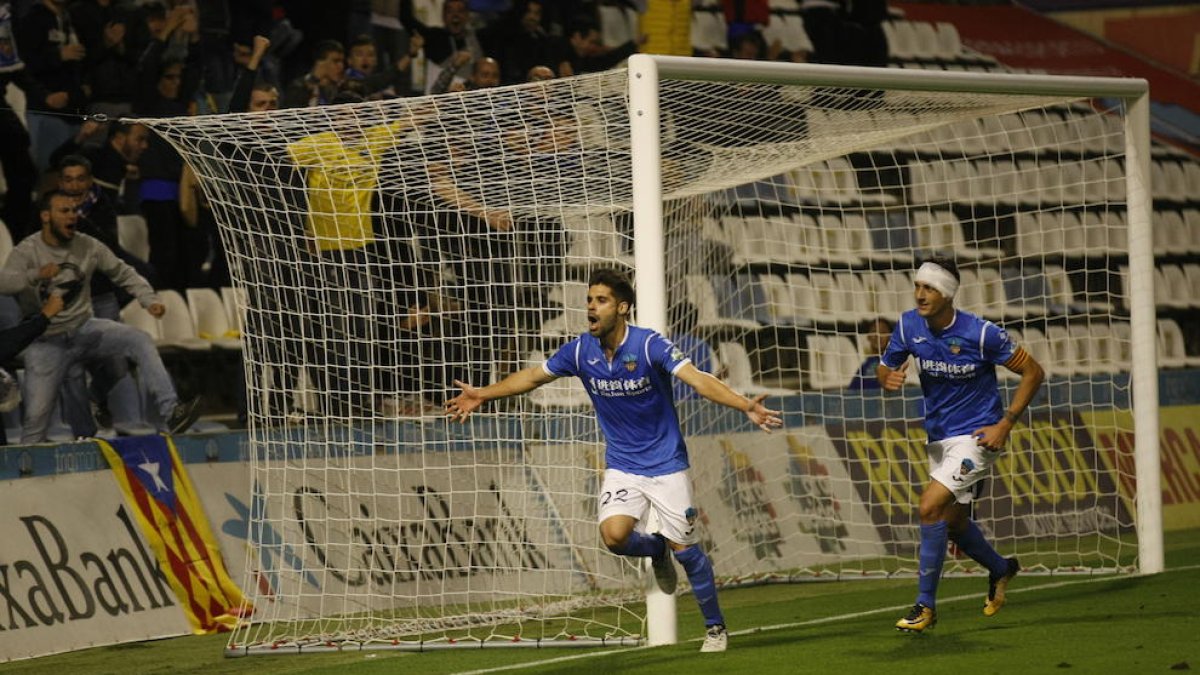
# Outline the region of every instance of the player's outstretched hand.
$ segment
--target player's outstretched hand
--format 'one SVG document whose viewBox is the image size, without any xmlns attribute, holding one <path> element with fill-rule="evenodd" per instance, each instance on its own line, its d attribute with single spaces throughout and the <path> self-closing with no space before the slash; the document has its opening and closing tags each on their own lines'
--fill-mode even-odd
<svg viewBox="0 0 1200 675">
<path fill-rule="evenodd" d="M 467 383 L 455 379 L 453 384 L 461 389 L 462 393 L 448 401 L 445 405 L 447 415 L 453 421 L 462 423 L 468 419 L 471 413 L 480 407 L 484 401 L 477 388 Z"/>
<path fill-rule="evenodd" d="M 767 394 L 762 394 L 752 399 L 753 405 L 746 412 L 747 417 L 757 426 L 769 434 L 773 429 L 782 427 L 783 422 L 779 412 L 765 407 L 761 402 L 766 398 Z"/>
<path fill-rule="evenodd" d="M 906 361 L 898 368 L 890 371 L 880 383 L 883 389 L 890 391 L 898 391 L 902 389 L 906 380 L 906 372 L 909 366 L 910 361 Z"/>
</svg>

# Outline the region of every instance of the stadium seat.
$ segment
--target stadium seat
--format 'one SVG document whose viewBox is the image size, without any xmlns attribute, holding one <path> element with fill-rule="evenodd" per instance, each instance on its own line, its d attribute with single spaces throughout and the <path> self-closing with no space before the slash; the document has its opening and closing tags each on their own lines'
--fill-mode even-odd
<svg viewBox="0 0 1200 675">
<path fill-rule="evenodd" d="M 1195 201 L 1200 193 L 1200 164 L 1189 157 L 1187 160 L 1182 162 L 1187 185 L 1187 194 L 1191 196 L 1191 200 Z"/>
<path fill-rule="evenodd" d="M 1188 294 L 1194 307 L 1200 307 L 1200 264 L 1188 264 L 1182 266 L 1188 289 Z"/>
<path fill-rule="evenodd" d="M 725 381 L 733 389 L 749 396 L 756 396 L 762 394 L 773 396 L 788 396 L 796 393 L 791 390 L 764 386 L 756 382 L 749 356 L 742 344 L 735 342 L 721 342 L 718 347 L 718 359 L 725 369 Z"/>
<path fill-rule="evenodd" d="M 762 34 L 765 41 L 769 45 L 778 40 L 783 48 L 793 53 L 810 53 L 813 49 L 804 26 L 798 0 L 770 0 L 769 4 L 771 12 L 770 21 L 762 30 Z"/>
<path fill-rule="evenodd" d="M 982 288 L 976 272 L 971 269 L 959 269 L 960 287 L 954 298 L 954 304 L 956 308 L 982 316 L 984 307 Z"/>
<path fill-rule="evenodd" d="M 858 370 L 861 359 L 853 341 L 848 336 L 810 335 L 807 339 L 809 388 L 818 390 L 844 388 Z"/>
<path fill-rule="evenodd" d="M 246 305 L 244 292 L 234 287 L 220 287 L 220 294 L 227 318 L 230 329 L 238 332 L 240 336 L 244 329 L 244 325 L 245 309 Z"/>
<path fill-rule="evenodd" d="M 859 265 L 863 261 L 859 253 L 864 250 L 861 246 L 866 242 L 860 239 L 854 241 L 850 239 L 851 233 L 843 224 L 842 218 L 838 214 L 826 213 L 818 216 L 818 230 L 822 235 L 825 254 L 826 259 L 830 262 L 852 265 Z"/>
<path fill-rule="evenodd" d="M 1075 227 L 1076 218 L 1082 235 L 1085 256 L 1091 258 L 1103 258 L 1112 253 L 1119 253 L 1127 250 L 1127 245 L 1124 241 L 1120 243 L 1120 251 L 1112 251 L 1112 238 L 1109 231 L 1110 222 L 1105 220 L 1104 214 L 1093 211 L 1087 211 L 1082 213 L 1071 213 L 1067 218 L 1066 226 L 1070 228 Z M 1120 227 L 1114 221 L 1112 227 Z"/>
<path fill-rule="evenodd" d="M 964 258 L 974 260 L 998 255 L 999 249 L 989 248 L 984 249 L 968 245 L 965 240 L 961 223 L 952 210 L 923 211 L 917 210 L 912 213 L 914 228 L 922 249 L 931 252 L 942 252 L 960 259 Z"/>
<path fill-rule="evenodd" d="M 1188 232 L 1188 237 L 1189 241 L 1188 252 L 1194 254 L 1200 253 L 1200 209 L 1191 208 L 1185 210 L 1183 213 Z"/>
<path fill-rule="evenodd" d="M 620 239 L 611 217 L 606 214 L 595 216 L 587 216 L 565 219 L 564 226 L 570 233 L 570 247 L 566 255 L 568 265 L 586 265 L 597 259 L 605 259 L 628 263 L 632 262 L 631 257 L 622 251 Z"/>
<path fill-rule="evenodd" d="M 1045 334 L 1037 328 L 1027 327 L 1023 334 L 1025 348 L 1044 369 L 1048 375 L 1052 372 L 1057 372 L 1059 368 L 1057 364 L 1052 361 L 1050 352 Z"/>
<path fill-rule="evenodd" d="M 862 272 L 861 279 L 864 290 L 870 299 L 870 303 L 874 316 L 882 316 L 891 321 L 897 320 L 901 313 L 907 309 L 899 303 L 899 299 L 890 286 L 890 282 L 886 272 Z"/>
<path fill-rule="evenodd" d="M 893 210 L 872 210 L 865 216 L 872 249 L 876 256 L 896 262 L 911 262 L 914 255 L 915 235 L 911 227 L 908 212 L 902 209 Z"/>
<path fill-rule="evenodd" d="M 166 310 L 162 318 L 158 319 L 160 326 L 162 346 L 174 346 L 193 351 L 204 351 L 209 350 L 213 347 L 213 343 L 199 337 L 192 319 L 192 314 L 185 299 L 178 291 L 168 289 L 157 292 Z"/>
<path fill-rule="evenodd" d="M 855 302 L 855 298 L 847 298 L 839 287 L 833 274 L 822 272 L 811 272 L 808 277 L 811 284 L 816 302 L 816 314 L 815 319 L 819 321 L 855 321 L 856 312 L 849 305 Z"/>
<path fill-rule="evenodd" d="M 980 288 L 982 315 L 986 318 L 997 320 L 1005 318 L 1009 318 L 1024 315 L 1020 307 L 1014 303 L 1009 304 L 1000 271 L 994 268 L 978 268 L 977 273 L 978 283 Z"/>
<path fill-rule="evenodd" d="M 548 300 L 559 304 L 562 309 L 562 313 L 546 320 L 542 325 L 539 333 L 544 337 L 576 336 L 587 330 L 587 315 L 586 306 L 587 284 L 583 282 L 566 281 L 550 289 L 547 295 Z"/>
<path fill-rule="evenodd" d="M 142 261 L 149 261 L 150 253 L 150 248 L 147 222 L 144 217 L 138 214 L 117 215 L 118 237 L 118 243 L 123 249 Z"/>
<path fill-rule="evenodd" d="M 789 263 L 810 264 L 822 261 L 826 255 L 821 233 L 814 217 L 808 214 L 795 214 L 790 221 L 784 221 L 779 223 L 782 240 L 775 242 L 780 252 L 775 254 L 775 258 Z"/>
<path fill-rule="evenodd" d="M 610 48 L 618 47 L 637 38 L 638 14 L 634 7 L 615 4 L 602 4 L 597 7 L 603 45 Z"/>
<path fill-rule="evenodd" d="M 590 405 L 590 400 L 579 378 L 575 377 L 564 377 L 557 379 L 530 392 L 529 396 L 531 403 L 540 408 L 574 409 L 585 408 Z M 546 361 L 548 357 L 545 353 L 538 351 L 528 352 L 525 359 L 524 368 L 538 366 Z"/>
<path fill-rule="evenodd" d="M 698 312 L 697 328 L 708 328 L 733 327 L 740 328 L 756 329 L 760 326 L 754 319 L 721 315 L 721 303 L 709 277 L 701 275 L 686 275 L 685 282 L 687 297 Z M 584 312 L 584 326 L 579 332 L 586 329 L 586 312 Z"/>
<path fill-rule="evenodd" d="M 1175 210 L 1155 210 L 1154 215 L 1154 255 L 1178 255 L 1191 250 L 1190 234 L 1182 212 Z"/>
<path fill-rule="evenodd" d="M 1088 233 L 1084 227 L 1079 213 L 1069 211 L 1056 214 L 1058 221 L 1056 227 L 1060 227 L 1063 234 L 1063 253 L 1069 257 L 1079 257 L 1099 255 L 1103 255 L 1104 247 L 1099 252 L 1088 249 Z"/>
<path fill-rule="evenodd" d="M 1157 345 L 1158 359 L 1160 366 L 1168 368 L 1180 368 L 1200 364 L 1200 357 L 1190 358 L 1186 352 L 1184 336 L 1178 324 L 1173 319 L 1158 319 L 1157 324 Z"/>
<path fill-rule="evenodd" d="M 838 293 L 838 303 L 846 320 L 856 322 L 875 316 L 871 295 L 867 290 L 860 272 L 843 271 L 834 274 L 833 276 Z"/>
<path fill-rule="evenodd" d="M 1187 308 L 1194 305 L 1198 300 L 1195 296 L 1192 296 L 1190 286 L 1184 270 L 1180 265 L 1172 264 L 1167 264 L 1159 267 L 1162 282 L 1165 287 L 1164 303 L 1169 307 L 1180 308 Z"/>
<path fill-rule="evenodd" d="M 1110 348 L 1113 354 L 1113 358 L 1118 370 L 1127 371 L 1131 370 L 1132 356 L 1132 347 L 1131 326 L 1129 322 L 1119 321 L 1112 323 L 1110 330 L 1112 339 Z"/>
<path fill-rule="evenodd" d="M 700 52 L 719 51 L 724 51 L 728 49 L 727 30 L 723 12 L 719 5 L 714 5 L 694 8 L 692 15 L 691 40 L 693 48 Z"/>
<path fill-rule="evenodd" d="M 148 335 L 158 344 L 162 344 L 162 334 L 159 321 L 149 314 L 136 300 L 132 300 L 121 309 L 120 316 L 121 322 L 139 329 Z"/>
<path fill-rule="evenodd" d="M 794 319 L 791 295 L 791 291 L 783 279 L 776 275 L 770 274 L 763 274 L 758 276 L 756 280 L 764 301 L 764 306 L 758 315 L 758 320 L 766 324 L 784 324 L 791 323 Z"/>
<path fill-rule="evenodd" d="M 1064 267 L 1053 265 L 1049 265 L 1042 269 L 1042 277 L 1045 283 L 1046 300 L 1050 311 L 1054 313 L 1074 313 L 1083 311 L 1082 307 L 1076 304 L 1070 280 Z"/>
<path fill-rule="evenodd" d="M 816 295 L 812 284 L 807 277 L 801 274 L 787 274 L 786 279 L 786 284 L 790 291 L 791 303 L 791 314 L 795 323 L 809 324 L 819 319 Z"/>
<path fill-rule="evenodd" d="M 887 21 L 882 24 L 888 44 L 889 57 L 894 61 L 907 61 L 917 59 L 919 54 L 925 52 L 917 42 L 918 39 L 914 27 L 911 22 L 902 20 Z"/>
<path fill-rule="evenodd" d="M 223 303 L 217 292 L 209 288 L 192 288 L 186 290 L 186 298 L 191 317 L 199 338 L 212 342 L 214 346 L 226 349 L 242 349 L 241 334 L 230 327 Z"/>
<path fill-rule="evenodd" d="M 12 84 L 4 89 L 2 98 L 10 106 L 13 112 L 24 126 L 28 129 L 27 110 L 27 98 L 24 91 L 14 84 Z"/>
<path fill-rule="evenodd" d="M 1050 361 L 1054 364 L 1055 373 L 1068 376 L 1078 374 L 1080 365 L 1075 343 L 1071 338 L 1068 328 L 1064 326 L 1048 326 L 1045 332 L 1045 341 Z"/>
<path fill-rule="evenodd" d="M 728 241 L 732 243 L 735 265 L 749 265 L 767 263 L 775 261 L 786 262 L 780 257 L 780 247 L 771 241 L 776 229 L 770 219 L 757 216 L 748 217 L 726 216 L 721 221 Z"/>
<path fill-rule="evenodd" d="M 1188 182 L 1186 174 L 1181 163 L 1174 161 L 1153 161 L 1151 172 L 1151 178 L 1153 189 L 1153 195 L 1155 199 L 1163 199 L 1177 203 L 1187 202 L 1190 198 Z"/>
<path fill-rule="evenodd" d="M 0 219 L 0 267 L 5 263 L 14 246 L 14 242 L 10 231 L 4 222 Z"/>
<path fill-rule="evenodd" d="M 1075 374 L 1086 375 L 1116 372 L 1114 365 L 1108 357 L 1106 344 L 1107 340 L 1101 340 L 1102 331 L 1093 329 L 1107 329 L 1101 324 L 1090 326 L 1083 324 L 1073 324 L 1067 327 L 1067 339 L 1071 341 L 1075 359 L 1074 370 Z"/>
</svg>

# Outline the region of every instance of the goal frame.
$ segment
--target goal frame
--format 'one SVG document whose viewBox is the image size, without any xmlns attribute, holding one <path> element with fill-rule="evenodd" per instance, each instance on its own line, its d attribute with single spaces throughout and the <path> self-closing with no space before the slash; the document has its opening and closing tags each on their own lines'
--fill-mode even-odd
<svg viewBox="0 0 1200 675">
<path fill-rule="evenodd" d="M 649 55 L 639 54 L 628 59 L 629 120 L 631 135 L 634 256 L 639 302 L 638 323 L 664 334 L 668 329 L 666 267 L 661 159 L 659 84 L 662 79 L 748 82 L 791 85 L 994 94 L 1038 94 L 1057 96 L 1120 99 L 1125 105 L 1126 196 L 1132 341 L 1131 372 L 1137 489 L 1135 497 L 1139 574 L 1154 574 L 1164 570 L 1160 465 L 1152 214 L 1153 208 L 1150 178 L 1149 86 L 1145 79 L 908 70 Z M 677 643 L 674 597 L 652 588 L 647 593 L 647 643 L 653 645 Z"/>
</svg>

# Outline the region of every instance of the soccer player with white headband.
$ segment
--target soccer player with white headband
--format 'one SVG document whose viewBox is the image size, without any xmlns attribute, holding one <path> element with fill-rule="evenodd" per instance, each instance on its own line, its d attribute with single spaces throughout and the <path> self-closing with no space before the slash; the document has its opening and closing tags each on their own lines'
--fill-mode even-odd
<svg viewBox="0 0 1200 675">
<path fill-rule="evenodd" d="M 1007 585 L 1020 569 L 1017 559 L 999 556 L 970 516 L 972 501 L 980 495 L 987 472 L 1003 450 L 1011 429 L 1036 394 L 1045 376 L 1042 368 L 1029 353 L 1011 341 L 1006 331 L 993 323 L 952 306 L 961 281 L 954 261 L 937 255 L 921 265 L 914 280 L 915 308 L 902 314 L 876 372 L 883 389 L 894 392 L 903 388 L 911 355 L 917 363 L 926 409 L 925 423 L 931 480 L 919 497 L 920 536 L 918 594 L 911 612 L 896 623 L 896 629 L 918 633 L 936 625 L 936 593 L 949 541 L 989 571 L 989 586 L 983 614 L 992 617 L 1004 604 Z M 1020 383 L 1007 409 L 1002 405 L 996 373 L 999 364 L 1020 375 Z"/>
</svg>

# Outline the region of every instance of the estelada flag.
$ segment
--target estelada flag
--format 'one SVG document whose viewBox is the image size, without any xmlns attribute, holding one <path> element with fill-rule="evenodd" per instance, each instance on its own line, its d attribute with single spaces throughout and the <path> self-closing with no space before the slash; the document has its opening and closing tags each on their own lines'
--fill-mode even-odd
<svg viewBox="0 0 1200 675">
<path fill-rule="evenodd" d="M 243 616 L 249 616 L 253 609 L 229 576 L 219 549 L 199 500 L 171 439 L 164 435 L 117 438 L 111 442 L 96 439 L 138 521 L 147 543 L 155 553 L 162 570 L 188 618 L 194 633 L 203 634 L 235 628 Z"/>
</svg>

